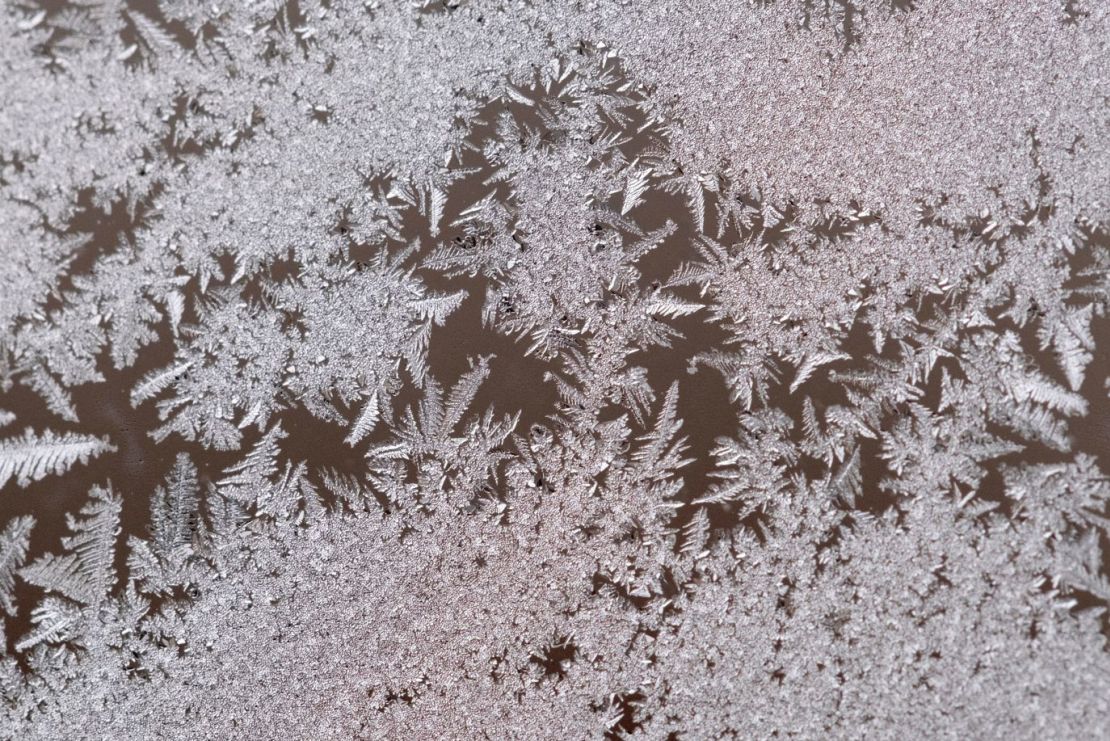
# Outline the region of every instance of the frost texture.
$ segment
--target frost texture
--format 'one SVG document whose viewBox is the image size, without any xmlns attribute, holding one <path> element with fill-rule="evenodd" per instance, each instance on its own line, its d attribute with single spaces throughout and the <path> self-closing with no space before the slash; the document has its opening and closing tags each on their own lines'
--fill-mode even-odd
<svg viewBox="0 0 1110 741">
<path fill-rule="evenodd" d="M 60 474 L 79 462 L 86 462 L 90 457 L 114 450 L 113 446 L 105 440 L 92 436 L 73 434 L 56 434 L 48 430 L 41 436 L 36 435 L 29 427 L 22 437 L 0 440 L 0 488 L 13 479 L 20 487 L 51 474 Z"/>
<path fill-rule="evenodd" d="M 199 3 L 24 1 L 0 9 L 0 215 L 9 247 L 0 266 L 0 636 L 0 736 L 18 738 L 1100 738 L 1110 711 L 1110 479 L 1110 220 L 1109 7 L 1095 2 L 896 0 L 509 4 L 489 1 Z"/>
</svg>

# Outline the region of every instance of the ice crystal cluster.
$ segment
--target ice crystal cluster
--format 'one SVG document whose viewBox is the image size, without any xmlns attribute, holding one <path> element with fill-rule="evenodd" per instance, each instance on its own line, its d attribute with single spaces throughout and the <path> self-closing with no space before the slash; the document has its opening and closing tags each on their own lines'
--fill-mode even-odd
<svg viewBox="0 0 1110 741">
<path fill-rule="evenodd" d="M 1096 0 L 365 0 L 11 0 L 0 8 L 0 709 L 0 737 L 21 739 L 734 738 L 1104 738 L 1110 731 L 1110 251 L 1110 5 Z"/>
</svg>

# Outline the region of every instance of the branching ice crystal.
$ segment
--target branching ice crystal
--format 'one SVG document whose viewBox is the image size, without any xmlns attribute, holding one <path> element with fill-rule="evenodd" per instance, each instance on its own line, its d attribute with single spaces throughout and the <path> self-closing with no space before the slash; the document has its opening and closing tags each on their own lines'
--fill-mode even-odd
<svg viewBox="0 0 1110 741">
<path fill-rule="evenodd" d="M 1110 200 L 1110 6 L 1092 1 L 799 0 L 536 3 L 475 0 L 197 2 L 193 0 L 17 1 L 0 11 L 0 372 L 0 736 L 16 738 L 1100 738 L 1110 711 L 1110 481 Z"/>
</svg>

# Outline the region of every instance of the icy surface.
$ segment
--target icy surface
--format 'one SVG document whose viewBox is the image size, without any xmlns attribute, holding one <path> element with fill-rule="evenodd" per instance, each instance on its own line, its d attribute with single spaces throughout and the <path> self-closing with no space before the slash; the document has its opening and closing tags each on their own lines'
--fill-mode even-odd
<svg viewBox="0 0 1110 741">
<path fill-rule="evenodd" d="M 0 463 L 0 738 L 1090 738 L 1104 736 L 1110 705 L 1108 538 L 1110 442 L 1110 6 L 1095 1 L 807 0 L 546 3 L 463 0 L 200 2 L 19 0 L 0 9 Z"/>
</svg>

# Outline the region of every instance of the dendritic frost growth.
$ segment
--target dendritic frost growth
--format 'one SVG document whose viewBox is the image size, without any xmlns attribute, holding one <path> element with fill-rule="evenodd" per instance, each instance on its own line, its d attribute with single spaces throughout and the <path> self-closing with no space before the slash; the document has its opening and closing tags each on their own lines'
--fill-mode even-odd
<svg viewBox="0 0 1110 741">
<path fill-rule="evenodd" d="M 199 2 L 195 0 L 16 0 L 0 10 L 0 329 L 0 735 L 4 738 L 1095 738 L 1104 735 L 1110 707 L 1110 199 L 1110 5 L 1089 0 L 794 0 L 554 3 L 465 0 Z"/>
</svg>

